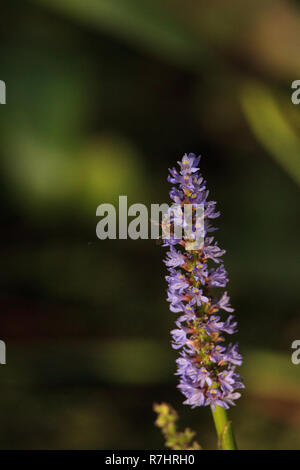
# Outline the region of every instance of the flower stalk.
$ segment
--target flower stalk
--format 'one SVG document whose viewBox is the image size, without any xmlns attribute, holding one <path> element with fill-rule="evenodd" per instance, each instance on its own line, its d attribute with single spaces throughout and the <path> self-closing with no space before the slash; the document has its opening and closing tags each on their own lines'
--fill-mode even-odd
<svg viewBox="0 0 300 470">
<path fill-rule="evenodd" d="M 218 446 L 220 450 L 236 450 L 237 448 L 231 422 L 228 419 L 226 410 L 222 407 L 216 406 L 215 410 L 211 409 L 214 422 L 218 438 Z"/>
</svg>

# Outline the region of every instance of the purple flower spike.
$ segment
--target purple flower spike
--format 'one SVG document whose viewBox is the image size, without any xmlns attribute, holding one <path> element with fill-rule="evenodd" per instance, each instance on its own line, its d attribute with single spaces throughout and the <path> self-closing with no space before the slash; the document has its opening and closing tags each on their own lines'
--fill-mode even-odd
<svg viewBox="0 0 300 470">
<path fill-rule="evenodd" d="M 165 262 L 169 273 L 166 277 L 168 284 L 168 299 L 171 311 L 179 315 L 176 321 L 176 328 L 171 332 L 173 348 L 180 351 L 180 356 L 177 360 L 177 374 L 180 378 L 178 388 L 186 398 L 184 402 L 193 408 L 199 406 L 211 406 L 214 411 L 217 405 L 227 409 L 242 395 L 237 391 L 244 388 L 242 378 L 234 371 L 242 362 L 242 357 L 239 353 L 237 344 L 224 345 L 224 334 L 232 334 L 236 332 L 237 323 L 233 315 L 223 318 L 224 312 L 232 313 L 234 309 L 230 306 L 230 299 L 226 291 L 215 296 L 212 292 L 226 287 L 228 280 L 227 272 L 222 262 L 222 257 L 225 252 L 209 234 L 217 229 L 211 225 L 211 221 L 219 217 L 220 213 L 216 211 L 216 202 L 207 200 L 208 194 L 205 182 L 199 172 L 199 157 L 192 153 L 184 155 L 179 163 L 179 169 L 171 168 L 168 182 L 178 185 L 171 188 L 170 198 L 182 207 L 186 204 L 191 204 L 195 212 L 197 204 L 204 204 L 204 242 L 199 249 L 192 250 L 187 248 L 185 239 L 177 241 L 172 234 L 170 239 L 165 239 L 163 245 L 169 248 Z M 184 224 L 184 220 L 178 217 L 176 223 Z"/>
</svg>

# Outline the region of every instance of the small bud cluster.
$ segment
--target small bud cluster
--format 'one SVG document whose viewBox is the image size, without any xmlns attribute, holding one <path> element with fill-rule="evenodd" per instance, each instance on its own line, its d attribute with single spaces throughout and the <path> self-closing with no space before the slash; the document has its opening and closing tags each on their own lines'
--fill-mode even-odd
<svg viewBox="0 0 300 470">
<path fill-rule="evenodd" d="M 200 450 L 201 448 L 199 444 L 195 441 L 192 441 L 196 433 L 187 428 L 182 432 L 178 432 L 176 428 L 176 423 L 178 419 L 178 416 L 175 410 L 169 405 L 165 403 L 160 404 L 154 404 L 154 410 L 157 414 L 157 418 L 155 424 L 161 429 L 166 441 L 165 445 L 170 448 L 174 450 Z"/>
</svg>

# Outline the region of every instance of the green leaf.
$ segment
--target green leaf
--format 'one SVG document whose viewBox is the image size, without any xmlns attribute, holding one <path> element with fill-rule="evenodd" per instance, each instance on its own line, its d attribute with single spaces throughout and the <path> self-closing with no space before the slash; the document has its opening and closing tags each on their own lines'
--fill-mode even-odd
<svg viewBox="0 0 300 470">
<path fill-rule="evenodd" d="M 270 154 L 299 185 L 300 183 L 300 139 L 287 120 L 269 89 L 259 83 L 253 82 L 248 82 L 244 87 L 241 94 L 241 101 L 244 113 L 250 127 L 255 135 L 256 138 Z"/>
</svg>

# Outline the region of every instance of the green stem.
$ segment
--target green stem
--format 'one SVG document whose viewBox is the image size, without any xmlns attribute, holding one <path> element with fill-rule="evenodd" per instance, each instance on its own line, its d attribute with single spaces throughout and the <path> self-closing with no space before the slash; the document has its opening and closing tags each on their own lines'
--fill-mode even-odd
<svg viewBox="0 0 300 470">
<path fill-rule="evenodd" d="M 227 413 L 225 409 L 217 405 L 215 411 L 211 409 L 214 421 L 215 427 L 217 432 L 219 448 L 222 450 L 236 450 L 237 448 L 232 428 L 232 424 L 228 419 Z"/>
</svg>

